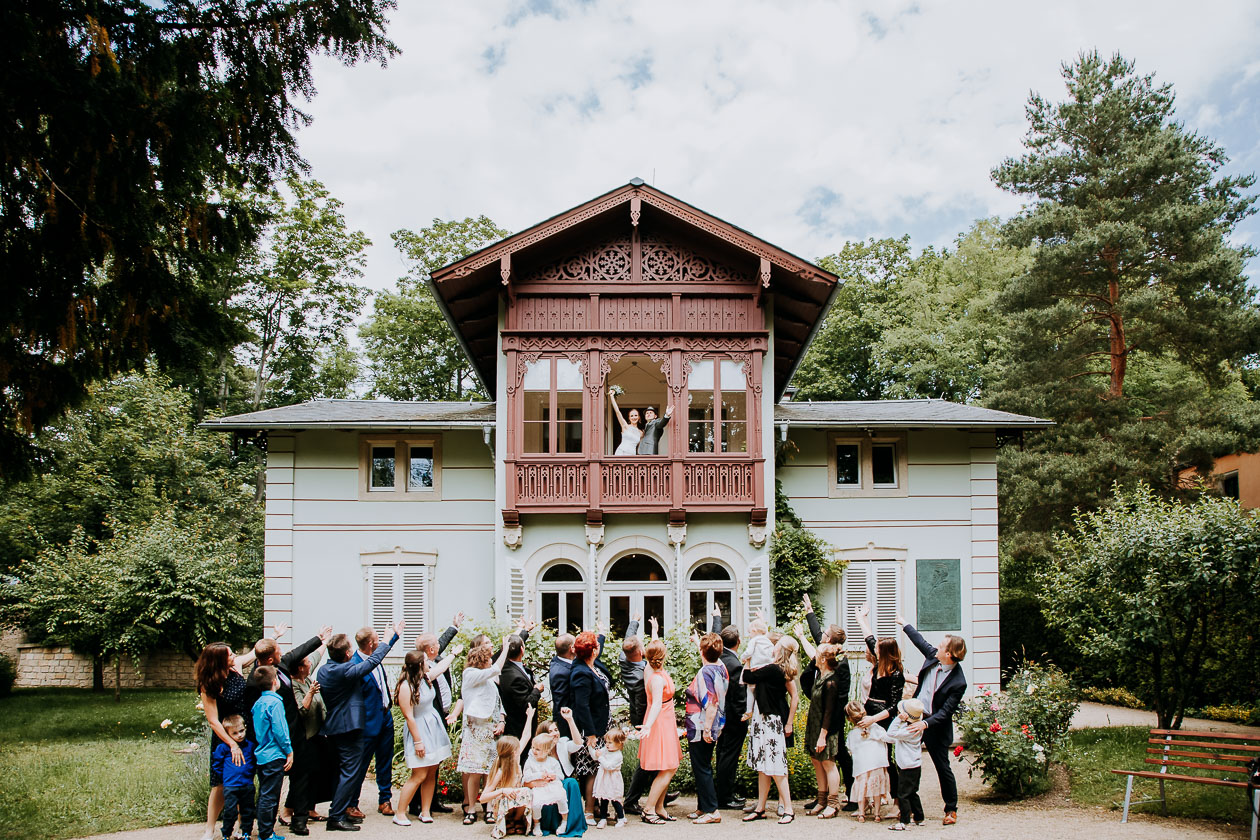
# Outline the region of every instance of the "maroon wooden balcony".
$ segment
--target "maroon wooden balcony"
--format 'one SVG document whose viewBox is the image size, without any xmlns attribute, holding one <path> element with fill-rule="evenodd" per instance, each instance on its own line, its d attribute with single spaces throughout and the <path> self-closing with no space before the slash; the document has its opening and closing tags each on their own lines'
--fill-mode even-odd
<svg viewBox="0 0 1260 840">
<path fill-rule="evenodd" d="M 743 455 L 697 455 L 680 457 L 639 456 L 616 458 L 610 456 L 591 461 L 559 461 L 555 458 L 507 460 L 507 507 L 524 512 L 578 512 L 595 509 L 611 512 L 661 513 L 674 509 L 745 512 L 764 507 L 764 460 Z"/>
</svg>

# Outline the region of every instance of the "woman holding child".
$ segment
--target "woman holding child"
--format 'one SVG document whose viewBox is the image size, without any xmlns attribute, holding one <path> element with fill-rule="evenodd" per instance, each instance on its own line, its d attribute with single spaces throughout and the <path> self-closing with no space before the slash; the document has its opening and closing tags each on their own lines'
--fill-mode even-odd
<svg viewBox="0 0 1260 840">
<path fill-rule="evenodd" d="M 744 816 L 743 822 L 765 819 L 765 811 L 771 780 L 775 783 L 784 812 L 777 822 L 789 825 L 795 818 L 788 782 L 787 739 L 792 734 L 793 722 L 799 701 L 799 694 L 795 680 L 799 672 L 796 641 L 789 636 L 782 636 L 774 646 L 775 659 L 772 664 L 754 668 L 752 661 L 744 667 L 743 679 L 755 692 L 755 709 L 750 722 L 747 758 L 749 766 L 758 772 L 758 800 L 753 811 Z"/>
</svg>

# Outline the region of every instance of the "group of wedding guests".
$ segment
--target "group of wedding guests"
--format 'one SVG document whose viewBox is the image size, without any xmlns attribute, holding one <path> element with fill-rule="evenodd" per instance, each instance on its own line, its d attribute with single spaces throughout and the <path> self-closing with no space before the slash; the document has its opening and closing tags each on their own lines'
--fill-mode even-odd
<svg viewBox="0 0 1260 840">
<path fill-rule="evenodd" d="M 433 822 L 433 813 L 453 811 L 436 796 L 439 765 L 454 758 L 463 785 L 462 823 L 488 822 L 496 839 L 510 833 L 579 836 L 589 827 L 623 826 L 629 813 L 654 826 L 672 822 L 670 784 L 681 763 L 683 736 L 696 783 L 697 808 L 687 818 L 699 825 L 721 823 L 723 810 L 738 810 L 745 823 L 765 819 L 771 787 L 778 793 L 777 822 L 788 825 L 797 817 L 788 786 L 788 753 L 802 693 L 810 699 L 802 745 L 814 766 L 818 793 L 804 814 L 828 820 L 850 810 L 858 820 L 880 820 L 889 801 L 898 808 L 894 831 L 925 821 L 918 793 L 922 751 L 926 748 L 939 777 L 947 826 L 956 821 L 957 792 L 949 762 L 953 715 L 967 687 L 961 667 L 967 644 L 955 635 L 933 645 L 897 616 L 905 633 L 927 659 L 916 679 L 904 675 L 897 638 L 877 639 L 870 631 L 866 606 L 855 612 L 871 664 L 851 701 L 852 679 L 841 626 L 821 627 L 806 596 L 806 624 L 785 635 L 771 631 L 760 616 L 749 623 L 747 640 L 715 610 L 710 632 L 692 637 L 703 664 L 680 697 L 667 667 L 667 648 L 653 619 L 649 639 L 640 638 L 640 618 L 631 621 L 618 657 L 620 680 L 628 701 L 629 729 L 615 723 L 612 714 L 613 677 L 599 657 L 606 637 L 600 631 L 558 635 L 546 675 L 535 675 L 523 658 L 533 622 L 519 619 L 514 633 L 496 642 L 482 634 L 471 639 L 458 685 L 451 667 L 463 649 L 452 643 L 464 618 L 460 613 L 440 636 L 421 634 L 392 680 L 382 663 L 406 629 L 400 621 L 388 642 L 366 627 L 352 639 L 328 628 L 281 656 L 276 642 L 288 629 L 282 625 L 240 657 L 225 644 L 207 645 L 197 664 L 198 689 L 211 731 L 211 785 L 205 838 L 222 822 L 222 837 L 247 838 L 256 823 L 260 840 L 276 837 L 277 821 L 303 837 L 320 817 L 315 803 L 330 801 L 326 829 L 356 832 L 366 816 L 358 800 L 365 776 L 374 763 L 379 812 L 401 826 Z M 410 772 L 393 804 L 394 706 L 403 717 L 403 759 Z M 735 793 L 736 770 L 747 741 L 746 762 L 757 774 L 756 798 L 749 803 Z M 622 784 L 623 747 L 637 740 L 637 762 L 628 787 Z M 539 721 L 538 702 L 548 692 L 554 719 Z M 449 731 L 460 722 L 458 755 Z M 281 809 L 280 792 L 287 775 L 288 794 Z M 675 706 L 684 705 L 681 730 Z M 810 661 L 801 669 L 800 648 Z"/>
</svg>

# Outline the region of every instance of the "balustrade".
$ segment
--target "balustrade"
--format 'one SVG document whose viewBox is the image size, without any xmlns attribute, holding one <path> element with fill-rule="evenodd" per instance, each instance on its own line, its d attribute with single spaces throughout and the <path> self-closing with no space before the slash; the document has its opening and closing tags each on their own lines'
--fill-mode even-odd
<svg viewBox="0 0 1260 840">
<path fill-rule="evenodd" d="M 716 510 L 741 510 L 759 505 L 761 495 L 758 491 L 759 459 L 743 458 L 673 458 L 644 456 L 636 458 L 605 458 L 597 461 L 568 463 L 516 461 L 508 463 L 510 487 L 515 491 L 508 504 L 520 510 L 582 510 L 589 507 L 638 512 L 661 511 L 683 507 Z"/>
</svg>

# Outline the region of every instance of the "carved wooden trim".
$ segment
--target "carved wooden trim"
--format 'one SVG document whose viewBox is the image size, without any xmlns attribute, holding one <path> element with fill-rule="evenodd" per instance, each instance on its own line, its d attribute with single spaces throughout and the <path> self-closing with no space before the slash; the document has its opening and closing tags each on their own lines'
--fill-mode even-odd
<svg viewBox="0 0 1260 840">
<path fill-rule="evenodd" d="M 638 226 L 641 216 L 641 198 L 636 194 L 630 199 L 630 216 L 632 226 Z"/>
<path fill-rule="evenodd" d="M 695 336 L 673 335 L 506 335 L 502 336 L 502 350 L 518 350 L 523 354 L 558 352 L 562 353 L 595 350 L 607 352 L 636 353 L 661 352 L 676 350 L 687 352 L 725 353 L 767 351 L 768 339 L 762 336 L 699 335 Z"/>
<path fill-rule="evenodd" d="M 634 242 L 631 237 L 616 237 L 593 245 L 566 258 L 558 260 L 529 273 L 521 281 L 529 283 L 620 283 L 635 282 Z M 668 282 L 746 284 L 752 279 L 747 274 L 718 261 L 703 256 L 675 242 L 661 238 L 644 236 L 641 240 L 641 268 L 643 282 Z"/>
<path fill-rule="evenodd" d="M 507 383 L 506 392 L 509 397 L 515 394 L 522 384 L 527 365 L 539 361 L 543 353 L 536 351 L 519 352 L 516 361 L 516 367 L 513 378 Z"/>
</svg>

